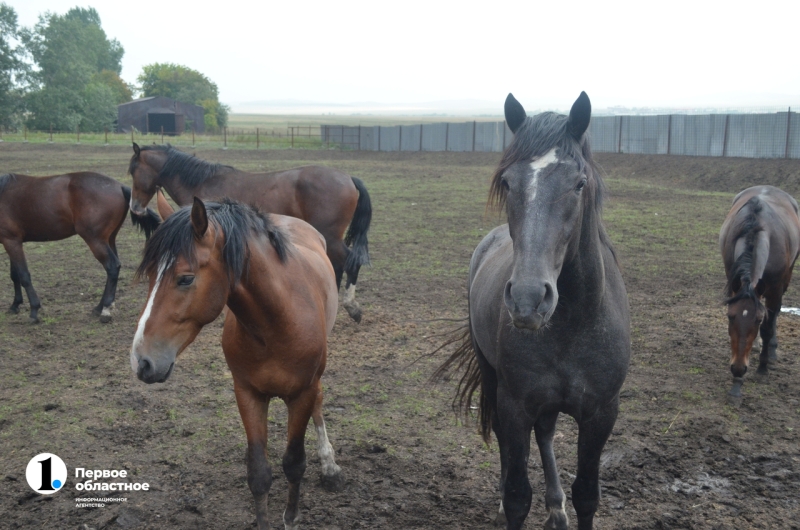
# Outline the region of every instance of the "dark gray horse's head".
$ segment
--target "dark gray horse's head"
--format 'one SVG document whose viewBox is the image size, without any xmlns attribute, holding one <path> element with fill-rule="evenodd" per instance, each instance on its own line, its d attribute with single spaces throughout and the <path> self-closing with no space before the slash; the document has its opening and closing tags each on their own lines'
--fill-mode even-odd
<svg viewBox="0 0 800 530">
<path fill-rule="evenodd" d="M 556 309 L 559 296 L 557 282 L 563 265 L 578 249 L 585 208 L 592 210 L 599 193 L 599 186 L 592 170 L 591 153 L 584 137 L 590 123 L 591 105 L 588 97 L 583 91 L 573 105 L 568 117 L 548 112 L 528 118 L 522 106 L 510 93 L 505 104 L 505 116 L 515 138 L 505 153 L 492 183 L 492 197 L 501 205 L 506 205 L 510 235 L 513 242 L 514 257 L 513 272 L 505 287 L 504 300 L 514 326 L 521 329 L 536 330 L 546 325 Z"/>
</svg>

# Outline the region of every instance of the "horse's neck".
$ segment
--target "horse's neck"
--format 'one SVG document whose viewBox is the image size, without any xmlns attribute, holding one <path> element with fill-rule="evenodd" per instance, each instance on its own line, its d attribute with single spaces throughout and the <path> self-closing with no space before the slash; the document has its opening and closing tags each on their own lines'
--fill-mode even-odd
<svg viewBox="0 0 800 530">
<path fill-rule="evenodd" d="M 163 176 L 159 179 L 159 183 L 172 199 L 180 206 L 184 206 L 192 204 L 193 196 L 204 197 L 200 189 L 203 186 L 198 186 L 191 188 L 186 186 L 182 183 L 179 175 L 174 174 L 167 176 Z"/>
<path fill-rule="evenodd" d="M 609 259 L 610 249 L 606 250 L 606 245 L 601 239 L 599 221 L 595 216 L 585 216 L 581 226 L 581 232 L 576 238 L 574 249 L 568 253 L 559 277 L 559 292 L 565 296 L 564 301 L 582 307 L 594 307 L 602 301 L 605 288 L 605 260 Z"/>
</svg>

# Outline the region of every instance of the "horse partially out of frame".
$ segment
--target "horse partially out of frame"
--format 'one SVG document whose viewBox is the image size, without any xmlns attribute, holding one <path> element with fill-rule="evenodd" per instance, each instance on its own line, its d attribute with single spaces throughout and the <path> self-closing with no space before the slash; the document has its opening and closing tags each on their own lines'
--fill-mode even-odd
<svg viewBox="0 0 800 530">
<path fill-rule="evenodd" d="M 105 289 L 100 301 L 93 311 L 103 323 L 111 320 L 119 273 L 121 266 L 116 247 L 116 237 L 128 212 L 132 189 L 102 174 L 89 172 L 80 172 L 44 177 L 35 177 L 18 174 L 0 175 L 0 240 L 9 256 L 11 264 L 11 277 L 14 287 L 14 299 L 9 309 L 10 313 L 17 314 L 23 301 L 22 288 L 26 291 L 30 306 L 30 322 L 39 322 L 40 300 L 33 286 L 23 250 L 23 243 L 62 240 L 77 234 L 86 242 L 94 256 L 103 266 L 107 275 Z M 159 216 L 151 209 L 143 210 L 141 216 L 131 212 L 131 221 L 148 236 L 160 223 Z"/>
</svg>

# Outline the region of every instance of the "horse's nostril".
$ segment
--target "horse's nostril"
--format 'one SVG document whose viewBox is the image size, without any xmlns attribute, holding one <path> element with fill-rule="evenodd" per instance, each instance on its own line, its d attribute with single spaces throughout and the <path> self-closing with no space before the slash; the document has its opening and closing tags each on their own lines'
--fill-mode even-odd
<svg viewBox="0 0 800 530">
<path fill-rule="evenodd" d="M 139 377 L 146 377 L 153 373 L 153 363 L 147 358 L 140 358 L 138 365 L 138 373 Z"/>
</svg>

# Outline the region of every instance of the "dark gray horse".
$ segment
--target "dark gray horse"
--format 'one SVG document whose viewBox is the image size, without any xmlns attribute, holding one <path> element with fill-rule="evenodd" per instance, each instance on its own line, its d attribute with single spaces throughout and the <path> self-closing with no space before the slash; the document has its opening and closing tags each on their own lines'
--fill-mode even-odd
<svg viewBox="0 0 800 530">
<path fill-rule="evenodd" d="M 616 258 L 600 220 L 603 186 L 585 134 L 592 114 L 588 96 L 582 92 L 567 116 L 546 112 L 530 118 L 511 93 L 505 103 L 506 121 L 515 135 L 494 175 L 489 200 L 507 209 L 508 222 L 489 233 L 474 251 L 470 266 L 469 291 L 469 332 L 464 343 L 434 375 L 442 375 L 455 365 L 468 365 L 455 402 L 468 408 L 473 394 L 480 386 L 479 419 L 484 439 L 488 442 L 491 428 L 497 436 L 501 459 L 501 502 L 499 520 L 505 517 L 508 529 L 520 529 L 530 509 L 532 492 L 527 473 L 531 432 L 534 428 L 546 482 L 545 500 L 549 515 L 544 528 L 567 529 L 568 521 L 552 443 L 558 414 L 564 412 L 574 417 L 579 426 L 577 475 L 571 489 L 580 529 L 591 529 L 600 494 L 598 476 L 600 455 L 618 414 L 619 390 L 626 376 L 630 354 L 630 326 L 627 296 Z"/>
</svg>

